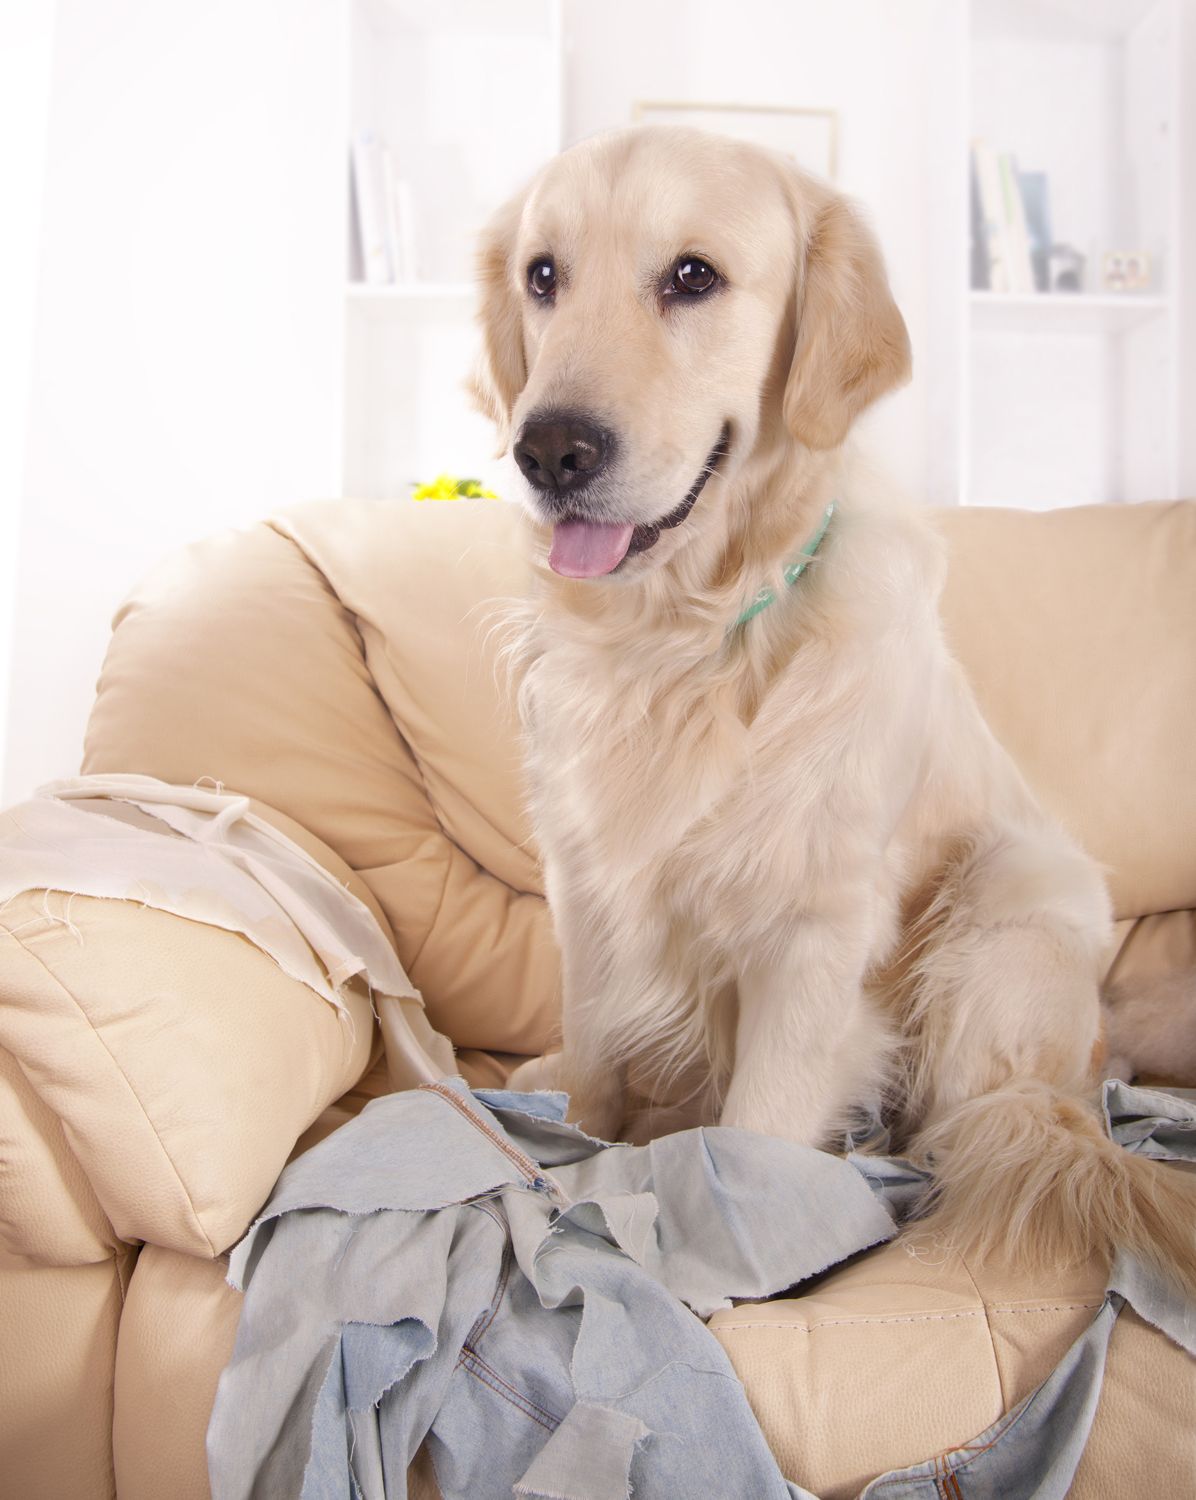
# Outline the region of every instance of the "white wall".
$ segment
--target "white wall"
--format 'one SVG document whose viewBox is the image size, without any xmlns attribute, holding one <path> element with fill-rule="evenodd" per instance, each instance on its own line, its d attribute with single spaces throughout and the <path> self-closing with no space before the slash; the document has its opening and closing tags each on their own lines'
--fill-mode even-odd
<svg viewBox="0 0 1196 1500">
<path fill-rule="evenodd" d="M 0 258 L 0 799 L 10 801 L 44 779 L 74 770 L 114 607 L 147 568 L 180 543 L 311 495 L 341 491 L 345 250 L 350 0 L 5 0 L 0 11 L 0 149 L 8 148 Z M 960 420 L 962 267 L 967 70 L 960 67 L 967 0 L 693 0 L 683 9 L 646 0 L 565 0 L 565 143 L 629 120 L 637 98 L 826 106 L 840 113 L 840 184 L 863 202 L 878 230 L 915 348 L 915 380 L 870 419 L 870 446 L 913 495 L 948 504 L 958 497 L 953 435 Z M 1196 277 L 1181 278 L 1180 492 L 1196 494 L 1196 425 L 1185 418 L 1196 402 Z M 1196 87 L 1184 99 L 1182 180 L 1196 181 Z M 1196 0 L 1184 0 L 1181 76 L 1196 79 Z M 467 364 L 440 333 L 418 367 L 431 386 L 442 366 Z M 1184 244 L 1196 244 L 1196 193 L 1185 194 Z M 431 454 L 390 465 L 429 477 Z M 403 443 L 391 406 L 377 432 Z M 377 365 L 359 362 L 369 383 L 384 387 Z"/>
<path fill-rule="evenodd" d="M 1196 380 L 1196 191 L 1190 186 L 1196 182 L 1196 5 L 1189 0 L 1180 10 L 1180 55 L 1178 61 L 1181 90 L 1180 181 L 1188 186 L 1180 201 L 1180 242 L 1186 249 L 1183 273 L 1177 280 L 1180 314 L 1177 343 L 1180 359 L 1178 427 L 1179 441 L 1178 468 L 1178 494 L 1196 499 Z"/>
<path fill-rule="evenodd" d="M 59 0 L 50 88 L 50 119 L 29 433 L 15 584 L 16 618 L 3 801 L 12 801 L 43 780 L 78 769 L 82 735 L 114 607 L 161 555 L 190 539 L 314 494 L 339 491 L 347 111 L 347 33 L 341 0 Z"/>
<path fill-rule="evenodd" d="M 55 0 L 9 0 L 0 14 L 0 182 L 4 182 L 5 226 L 0 239 L 0 467 L 0 782 L 3 778 L 9 701 L 10 666 L 15 618 L 15 590 L 21 494 L 30 406 L 30 389 L 43 189 L 47 138 Z"/>
<path fill-rule="evenodd" d="M 688 100 L 833 108 L 840 114 L 839 186 L 861 201 L 882 241 L 894 290 L 910 330 L 915 366 L 913 382 L 867 419 L 867 440 L 893 477 L 919 499 L 927 493 L 929 309 L 932 268 L 939 266 L 931 243 L 932 199 L 939 186 L 941 144 L 931 137 L 931 112 L 942 90 L 952 88 L 959 61 L 950 13 L 957 6 L 937 0 L 789 0 L 781 6 L 773 0 L 694 0 L 682 7 L 634 0 L 564 0 L 568 44 L 565 127 L 566 145 L 601 129 L 630 122 L 634 100 Z"/>
</svg>

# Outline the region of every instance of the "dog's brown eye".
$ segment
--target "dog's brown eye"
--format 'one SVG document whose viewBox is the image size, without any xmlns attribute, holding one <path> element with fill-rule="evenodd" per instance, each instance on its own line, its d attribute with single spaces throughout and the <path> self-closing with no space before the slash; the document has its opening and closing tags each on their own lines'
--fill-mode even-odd
<svg viewBox="0 0 1196 1500">
<path fill-rule="evenodd" d="M 685 258 L 676 265 L 669 290 L 692 295 L 699 295 L 709 290 L 718 280 L 717 274 L 712 267 L 702 260 L 695 258 Z"/>
<path fill-rule="evenodd" d="M 556 285 L 556 272 L 554 263 L 549 257 L 531 263 L 528 272 L 528 284 L 531 291 L 538 297 L 548 297 L 554 292 Z"/>
</svg>

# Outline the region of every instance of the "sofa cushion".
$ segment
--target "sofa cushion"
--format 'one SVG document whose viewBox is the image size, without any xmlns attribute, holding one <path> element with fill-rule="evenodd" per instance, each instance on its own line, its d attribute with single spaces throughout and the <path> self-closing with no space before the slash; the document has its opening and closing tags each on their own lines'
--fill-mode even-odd
<svg viewBox="0 0 1196 1500">
<path fill-rule="evenodd" d="M 949 566 L 942 611 L 949 644 L 962 663 L 988 720 L 1043 802 L 1107 870 L 1118 917 L 1196 906 L 1196 852 L 1188 833 L 1196 824 L 1196 788 L 1187 747 L 1196 742 L 1196 502 L 1078 507 L 1045 513 L 972 508 L 929 512 L 948 546 Z M 298 541 L 360 624 L 372 677 L 409 743 L 440 826 L 472 859 L 518 891 L 540 890 L 529 840 L 513 710 L 498 664 L 503 600 L 526 593 L 528 578 L 518 508 L 489 501 L 457 504 L 317 505 L 295 511 L 278 523 Z"/>
<path fill-rule="evenodd" d="M 5 956 L 0 991 L 0 1039 L 43 1108 L 59 1122 L 62 1140 L 86 1176 L 89 1195 L 65 1176 L 54 1196 L 57 1215 L 72 1213 L 74 1253 L 91 1261 L 105 1219 L 121 1241 L 145 1240 L 209 1258 L 239 1238 L 266 1197 L 299 1134 L 368 1069 L 377 1040 L 369 998 L 360 979 L 344 987 L 345 1013 L 281 970 L 273 959 L 240 935 L 132 902 L 37 891 L 12 898 L 0 917 Z M 16 1246 L 23 1254 L 37 1251 L 37 1239 Z M 104 1217 L 95 1214 L 88 1196 L 92 1193 Z"/>
<path fill-rule="evenodd" d="M 1043 802 L 1106 869 L 1119 918 L 1196 906 L 1196 775 L 1191 774 L 1196 732 L 1196 502 L 1078 507 L 1040 513 L 966 507 L 932 513 L 950 547 L 950 565 L 942 608 L 948 639 L 966 671 L 986 718 Z"/>
<path fill-rule="evenodd" d="M 115 1500 L 112 1452 L 113 1366 L 126 1284 L 133 1254 L 127 1251 L 108 1260 L 77 1266 L 0 1266 L 0 1494 L 22 1500 L 63 1500 L 63 1496 L 91 1500 Z"/>
<path fill-rule="evenodd" d="M 717 1312 L 709 1324 L 728 1354 L 785 1475 L 827 1500 L 850 1500 L 875 1475 L 969 1442 L 1040 1384 L 1094 1315 L 1103 1298 L 1105 1272 L 1096 1264 L 1031 1280 L 997 1263 L 976 1267 L 945 1251 L 920 1258 L 891 1243 L 826 1276 L 801 1296 Z M 1190 1413 L 1196 1406 L 1196 1361 L 1126 1308 L 1114 1330 L 1097 1416 L 1068 1500 L 1095 1500 L 1139 1494 L 1196 1494 L 1196 1443 L 1189 1441 Z"/>
<path fill-rule="evenodd" d="M 193 546 L 146 582 L 119 614 L 88 733 L 85 771 L 141 771 L 174 782 L 212 776 L 277 808 L 336 850 L 371 889 L 394 931 L 400 959 L 424 995 L 432 1024 L 462 1046 L 516 1054 L 545 1051 L 558 1029 L 559 967 L 526 815 L 515 713 L 501 673 L 501 601 L 524 594 L 528 580 L 517 507 L 497 502 L 337 502 L 300 506 L 271 524 Z M 947 632 L 988 717 L 1045 803 L 1107 868 L 1119 917 L 1196 906 L 1196 780 L 1188 769 L 1196 722 L 1196 503 L 1031 512 L 960 509 L 933 513 L 951 553 L 944 609 Z"/>
<path fill-rule="evenodd" d="M 820 1279 L 802 1296 L 742 1306 L 715 1315 L 710 1324 L 740 1377 L 784 1474 L 827 1500 L 850 1500 L 873 1475 L 967 1441 L 1041 1383 L 1102 1301 L 1104 1277 L 1096 1266 L 1030 1282 L 994 1266 L 977 1270 L 946 1254 L 920 1260 L 889 1244 Z M 172 1494 L 202 1500 L 208 1495 L 203 1441 L 220 1370 L 231 1353 L 240 1298 L 224 1281 L 224 1261 L 202 1261 L 151 1245 L 141 1253 L 121 1322 L 116 1368 L 114 1445 L 121 1500 L 148 1500 L 159 1493 L 162 1473 L 172 1476 Z M 1107 1500 L 1111 1496 L 1196 1493 L 1196 1446 L 1185 1440 L 1196 1395 L 1196 1363 L 1126 1308 L 1114 1332 L 1097 1417 L 1068 1500 Z M 423 1461 L 409 1478 L 412 1496 L 430 1500 L 437 1493 Z"/>
<path fill-rule="evenodd" d="M 120 1242 L 97 1199 L 83 1167 L 69 1143 L 64 1123 L 28 1080 L 15 1055 L 0 1046 L 0 1260 L 14 1265 L 71 1266 L 110 1261 Z"/>
<path fill-rule="evenodd" d="M 220 1374 L 233 1351 L 242 1297 L 226 1283 L 226 1260 L 203 1260 L 150 1245 L 139 1257 L 121 1320 L 115 1367 L 115 1409 L 111 1427 L 119 1500 L 161 1500 L 164 1474 L 169 1476 L 169 1500 L 210 1500 L 205 1437 Z M 421 1452 L 408 1475 L 408 1500 L 440 1500 L 425 1454 Z M 61 1494 L 87 1494 L 91 1500 L 92 1491 L 62 1489 Z"/>
<path fill-rule="evenodd" d="M 385 914 L 406 972 L 425 997 L 430 1023 L 460 1046 L 523 1054 L 542 1051 L 554 1034 L 558 961 L 531 854 L 518 843 L 523 836 L 516 736 L 488 662 L 474 657 L 474 622 L 464 618 L 491 584 L 442 560 L 462 552 L 462 534 L 432 533 L 415 518 L 442 515 L 446 507 L 341 503 L 302 508 L 290 519 L 197 543 L 154 572 L 118 612 L 87 734 L 83 771 L 139 772 L 184 785 L 207 776 L 274 808 L 332 848 L 362 879 Z M 490 503 L 478 512 L 493 517 L 508 508 Z"/>
</svg>

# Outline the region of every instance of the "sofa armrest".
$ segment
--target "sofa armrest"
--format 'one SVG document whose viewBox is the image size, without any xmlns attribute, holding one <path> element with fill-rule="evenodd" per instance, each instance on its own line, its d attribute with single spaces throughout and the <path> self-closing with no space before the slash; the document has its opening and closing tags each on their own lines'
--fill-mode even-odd
<svg viewBox="0 0 1196 1500">
<path fill-rule="evenodd" d="M 0 1045 L 10 1051 L 27 1083 L 53 1115 L 117 1236 L 211 1258 L 238 1239 L 271 1189 L 296 1140 L 325 1106 L 355 1084 L 377 1054 L 377 1034 L 365 985 L 359 980 L 343 988 L 348 1015 L 281 970 L 272 958 L 239 935 L 132 902 L 35 891 L 14 898 L 0 910 Z M 0 1219 L 9 1238 L 15 1229 L 2 1202 Z M 27 1247 L 13 1242 L 6 1248 L 21 1255 Z"/>
</svg>

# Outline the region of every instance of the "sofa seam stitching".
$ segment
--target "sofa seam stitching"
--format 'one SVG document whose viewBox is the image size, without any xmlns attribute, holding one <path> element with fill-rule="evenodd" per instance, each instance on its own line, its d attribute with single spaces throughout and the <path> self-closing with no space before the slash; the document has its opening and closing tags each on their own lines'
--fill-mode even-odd
<svg viewBox="0 0 1196 1500">
<path fill-rule="evenodd" d="M 1005 1384 L 996 1350 L 996 1343 L 989 1309 L 977 1282 L 964 1256 L 960 1255 L 959 1262 L 972 1285 L 983 1311 L 1000 1406 L 1002 1413 L 1007 1409 L 1007 1402 Z"/>
<path fill-rule="evenodd" d="M 313 556 L 301 540 L 284 527 L 284 518 L 270 517 L 264 523 L 265 528 L 288 544 L 320 578 L 338 607 L 352 624 L 352 628 L 359 645 L 361 663 L 369 682 L 369 688 L 385 713 L 397 736 L 410 758 L 432 817 L 433 827 L 428 831 L 437 833 L 451 843 L 430 795 L 423 767 L 369 670 L 366 645 L 361 626 L 361 617 L 340 594 L 325 570 Z M 404 968 L 410 970 L 414 968 L 432 931 L 443 904 L 449 876 L 450 857 L 445 863 L 445 877 L 435 910 L 415 952 L 409 962 L 404 962 Z M 393 947 L 398 955 L 398 934 L 394 933 Z M 355 874 L 362 874 L 350 864 Z"/>
<path fill-rule="evenodd" d="M 849 1318 L 820 1320 L 814 1323 L 802 1323 L 774 1320 L 731 1323 L 719 1322 L 713 1326 L 713 1332 L 779 1330 L 810 1333 L 825 1327 L 844 1326 L 870 1326 L 880 1324 L 920 1323 L 972 1317 L 987 1316 L 987 1309 L 983 1306 L 938 1314 L 919 1314 L 888 1317 L 874 1317 L 867 1315 Z M 1094 1310 L 1103 1304 L 1097 1301 L 1090 1303 L 1051 1304 L 1033 1307 L 1012 1307 L 994 1306 L 992 1310 L 1005 1314 L 1037 1313 L 1069 1310 Z"/>
<path fill-rule="evenodd" d="M 109 1246 L 97 1235 L 97 1243 L 107 1250 L 108 1254 L 95 1260 L 81 1262 L 82 1266 L 104 1264 L 112 1256 L 119 1255 L 123 1246 L 127 1249 L 127 1242 L 121 1240 L 97 1194 L 83 1163 L 67 1138 L 62 1116 L 44 1099 L 34 1079 L 30 1077 L 24 1060 L 14 1052 L 6 1039 L 0 1046 L 12 1059 L 15 1066 L 26 1085 L 42 1106 L 48 1110 L 57 1126 L 61 1139 L 62 1148 L 76 1164 L 83 1177 L 97 1209 L 112 1236 L 114 1243 Z M 30 1256 L 32 1263 L 40 1267 L 58 1263 L 44 1262 L 38 1257 Z M 11 929 L 6 926 L 0 926 L 0 936 L 12 936 Z M 15 1253 L 28 1255 L 28 1251 Z M 56 1149 L 51 1142 L 51 1151 Z"/>
<path fill-rule="evenodd" d="M 450 852 L 445 858 L 443 864 L 443 878 L 434 910 L 418 946 L 412 956 L 409 968 L 413 974 L 438 922 L 445 903 L 452 867 L 452 856 Z M 441 828 L 441 836 L 447 840 L 447 836 Z M 439 828 L 439 818 L 436 824 Z"/>
<path fill-rule="evenodd" d="M 136 1089 L 92 1019 L 73 992 L 51 971 L 40 957 L 32 952 L 25 941 L 10 928 L 4 927 L 4 931 L 48 979 L 68 1000 L 85 1022 L 140 1111 L 177 1184 L 194 1224 L 208 1247 L 212 1260 L 217 1256 L 214 1243 L 202 1223 L 190 1194 L 174 1161 Z"/>
</svg>

